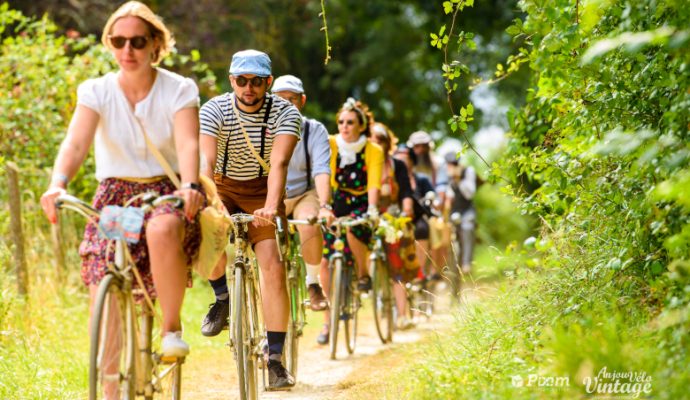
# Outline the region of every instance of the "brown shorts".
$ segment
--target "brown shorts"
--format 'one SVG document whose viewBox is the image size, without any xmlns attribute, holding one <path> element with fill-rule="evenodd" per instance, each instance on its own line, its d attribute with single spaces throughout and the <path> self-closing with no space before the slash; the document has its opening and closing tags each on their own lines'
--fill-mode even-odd
<svg viewBox="0 0 690 400">
<path fill-rule="evenodd" d="M 251 214 L 256 210 L 264 207 L 268 190 L 267 183 L 268 177 L 257 178 L 245 181 L 235 180 L 218 174 L 214 174 L 214 178 L 218 191 L 219 196 L 230 214 L 241 212 Z M 261 241 L 269 239 L 275 239 L 275 227 L 271 225 L 259 227 L 249 224 L 248 237 L 251 244 L 254 245 Z M 285 205 L 281 198 L 278 209 L 278 216 L 285 219 Z"/>
<path fill-rule="evenodd" d="M 320 204 L 317 195 L 316 190 L 312 189 L 302 194 L 289 199 L 286 198 L 284 202 L 286 207 L 286 214 L 295 218 L 306 218 L 309 216 L 317 217 L 320 209 Z"/>
</svg>

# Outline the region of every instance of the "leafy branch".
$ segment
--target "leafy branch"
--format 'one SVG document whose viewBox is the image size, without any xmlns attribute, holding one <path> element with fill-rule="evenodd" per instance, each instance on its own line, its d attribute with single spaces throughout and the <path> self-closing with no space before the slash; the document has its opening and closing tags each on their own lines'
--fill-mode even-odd
<svg viewBox="0 0 690 400">
<path fill-rule="evenodd" d="M 320 30 L 324 32 L 326 44 L 326 53 L 324 61 L 324 65 L 327 65 L 331 58 L 330 53 L 332 49 L 329 42 L 328 28 L 327 21 L 325 5 L 325 0 L 320 0 L 321 8 L 321 12 L 318 16 L 322 17 L 323 25 Z"/>
</svg>

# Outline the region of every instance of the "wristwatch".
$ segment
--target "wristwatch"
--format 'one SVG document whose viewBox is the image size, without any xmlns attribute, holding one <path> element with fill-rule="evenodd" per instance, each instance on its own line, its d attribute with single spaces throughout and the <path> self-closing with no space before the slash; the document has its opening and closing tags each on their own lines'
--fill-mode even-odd
<svg viewBox="0 0 690 400">
<path fill-rule="evenodd" d="M 184 183 L 181 185 L 181 189 L 192 189 L 198 191 L 202 190 L 200 184 L 192 182 L 187 182 L 189 183 Z"/>
<path fill-rule="evenodd" d="M 324 203 L 320 205 L 321 210 L 322 209 L 325 209 L 329 211 L 333 211 L 333 209 L 331 205 L 327 203 Z"/>
</svg>

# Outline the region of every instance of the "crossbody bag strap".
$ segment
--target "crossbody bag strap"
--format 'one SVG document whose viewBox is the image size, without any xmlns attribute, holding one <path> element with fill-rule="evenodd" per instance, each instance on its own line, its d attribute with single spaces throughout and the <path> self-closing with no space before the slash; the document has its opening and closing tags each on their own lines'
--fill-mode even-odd
<svg viewBox="0 0 690 400">
<path fill-rule="evenodd" d="M 141 129 L 148 148 L 157 160 L 163 169 L 175 186 L 175 187 L 179 189 L 181 185 L 180 181 L 177 175 L 162 154 L 155 145 L 151 141 L 143 124 L 139 118 L 135 116 L 135 118 Z"/>
<path fill-rule="evenodd" d="M 272 102 L 273 98 L 268 96 L 266 111 L 264 115 L 263 123 L 261 133 L 260 157 L 263 161 L 264 156 L 266 132 L 268 127 L 268 121 L 270 113 L 272 106 Z M 263 172 L 260 166 L 258 175 L 259 179 L 262 176 Z M 270 171 L 267 167 L 267 172 L 271 172 Z"/>
<path fill-rule="evenodd" d="M 303 139 L 304 143 L 305 159 L 307 171 L 306 179 L 307 181 L 307 189 L 305 190 L 310 190 L 311 186 L 311 165 L 310 156 L 308 148 L 309 144 L 308 140 L 309 138 L 310 125 L 309 120 L 305 118 L 305 128 L 304 135 Z"/>
<path fill-rule="evenodd" d="M 248 134 L 245 129 L 236 106 L 233 103 L 233 111 L 243 134 L 248 147 L 250 151 L 257 160 L 261 167 L 265 168 L 268 173 L 271 169 L 264 160 L 263 160 L 255 149 Z"/>
</svg>

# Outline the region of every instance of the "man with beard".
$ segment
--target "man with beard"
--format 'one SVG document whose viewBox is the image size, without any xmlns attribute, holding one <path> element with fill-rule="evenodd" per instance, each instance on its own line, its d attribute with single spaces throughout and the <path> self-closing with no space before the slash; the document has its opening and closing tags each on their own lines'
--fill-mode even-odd
<svg viewBox="0 0 690 400">
<path fill-rule="evenodd" d="M 199 114 L 201 131 L 202 172 L 213 177 L 220 196 L 230 213 L 242 212 L 254 214 L 257 220 L 249 227 L 248 235 L 261 271 L 263 315 L 267 332 L 268 350 L 269 390 L 284 390 L 294 386 L 295 381 L 280 362 L 287 329 L 289 308 L 284 265 L 280 260 L 273 223 L 275 217 L 285 218 L 284 194 L 288 167 L 295 146 L 300 138 L 301 116 L 296 107 L 289 102 L 267 91 L 272 82 L 270 57 L 266 54 L 255 50 L 246 50 L 233 54 L 228 77 L 234 92 L 216 96 L 203 105 Z M 206 336 L 216 336 L 228 325 L 229 299 L 225 268 L 225 256 L 208 278 L 217 298 L 202 323 L 201 333 Z"/>
</svg>

